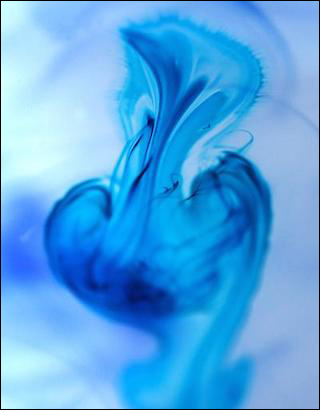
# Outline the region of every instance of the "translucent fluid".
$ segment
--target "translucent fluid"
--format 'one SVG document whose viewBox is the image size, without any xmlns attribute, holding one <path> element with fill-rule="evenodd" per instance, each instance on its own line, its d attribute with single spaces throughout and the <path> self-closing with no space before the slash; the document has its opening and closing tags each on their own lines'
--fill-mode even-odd
<svg viewBox="0 0 320 410">
<path fill-rule="evenodd" d="M 147 362 L 135 364 L 124 373 L 121 382 L 122 392 L 132 408 L 235 408 L 240 404 L 249 380 L 250 364 L 247 360 L 227 366 L 226 361 L 228 351 L 245 318 L 257 286 L 268 243 L 271 219 L 270 194 L 266 183 L 256 167 L 245 156 L 245 149 L 254 143 L 251 134 L 238 144 L 239 123 L 257 101 L 263 80 L 260 63 L 249 48 L 221 33 L 212 33 L 187 21 L 168 17 L 141 25 L 133 25 L 121 31 L 126 49 L 128 78 L 120 99 L 120 113 L 127 141 L 112 175 L 83 182 L 74 187 L 54 206 L 46 224 L 46 247 L 51 267 L 64 284 L 83 301 L 101 313 L 154 333 L 159 337 L 159 355 Z"/>
</svg>

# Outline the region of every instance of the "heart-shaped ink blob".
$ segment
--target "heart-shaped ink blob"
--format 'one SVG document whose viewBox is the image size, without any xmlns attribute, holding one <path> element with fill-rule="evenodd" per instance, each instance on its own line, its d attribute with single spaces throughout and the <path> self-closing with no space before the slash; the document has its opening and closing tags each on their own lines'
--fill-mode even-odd
<svg viewBox="0 0 320 410">
<path fill-rule="evenodd" d="M 265 182 L 253 164 L 242 156 L 242 150 L 225 147 L 224 138 L 232 132 L 257 99 L 263 78 L 259 62 L 248 48 L 220 33 L 211 33 L 188 22 L 169 17 L 156 22 L 133 26 L 122 31 L 127 53 L 128 79 L 121 98 L 120 111 L 127 138 L 127 143 L 110 178 L 90 180 L 74 187 L 55 206 L 46 225 L 46 247 L 52 269 L 78 297 L 99 310 L 127 321 L 136 321 L 204 309 L 227 300 L 235 287 L 239 293 L 246 282 L 255 282 L 266 249 L 271 217 L 269 192 Z M 209 161 L 200 160 L 206 151 L 213 154 Z M 193 165 L 184 173 L 186 161 L 193 157 Z"/>
</svg>

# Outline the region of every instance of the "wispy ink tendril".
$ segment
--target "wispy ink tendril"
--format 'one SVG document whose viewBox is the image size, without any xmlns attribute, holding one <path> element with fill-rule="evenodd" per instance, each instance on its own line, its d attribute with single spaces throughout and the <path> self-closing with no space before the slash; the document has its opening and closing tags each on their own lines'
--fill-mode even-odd
<svg viewBox="0 0 320 410">
<path fill-rule="evenodd" d="M 243 149 L 253 142 L 251 137 L 239 150 L 228 144 L 228 138 L 257 99 L 263 80 L 260 64 L 249 48 L 221 33 L 212 33 L 191 23 L 170 17 L 151 23 L 131 26 L 121 32 L 127 50 L 128 79 L 121 98 L 120 113 L 128 141 L 109 180 L 97 178 L 75 186 L 53 208 L 46 225 L 46 247 L 52 269 L 79 298 L 104 314 L 156 332 L 163 342 L 162 354 L 151 361 L 131 367 L 123 379 L 123 389 L 130 404 L 136 408 L 233 408 L 238 405 L 245 389 L 248 370 L 247 364 L 239 363 L 231 369 L 225 369 L 224 359 L 237 331 L 241 325 L 259 280 L 259 274 L 266 250 L 271 219 L 270 198 L 268 187 L 255 166 L 243 156 Z M 202 162 L 202 157 L 210 145 L 214 147 L 210 161 Z M 185 164 L 193 158 L 192 175 L 186 175 Z M 174 332 L 185 334 L 186 340 L 181 344 Z M 184 323 L 188 320 L 195 325 L 191 331 Z"/>
</svg>

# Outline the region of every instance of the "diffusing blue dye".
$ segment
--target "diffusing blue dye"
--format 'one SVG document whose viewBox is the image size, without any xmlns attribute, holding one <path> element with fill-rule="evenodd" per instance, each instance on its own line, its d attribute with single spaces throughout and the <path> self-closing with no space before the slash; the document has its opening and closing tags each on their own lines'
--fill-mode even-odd
<svg viewBox="0 0 320 410">
<path fill-rule="evenodd" d="M 98 178 L 76 185 L 55 205 L 46 225 L 46 246 L 52 269 L 72 292 L 99 312 L 155 333 L 159 339 L 159 354 L 148 361 L 131 366 L 122 377 L 121 388 L 128 405 L 134 408 L 235 408 L 240 404 L 249 380 L 251 364 L 248 360 L 226 365 L 227 354 L 238 331 L 242 325 L 256 289 L 267 246 L 271 219 L 269 190 L 258 170 L 244 155 L 244 150 L 253 142 L 251 137 L 239 145 L 233 143 L 241 120 L 257 100 L 263 78 L 259 61 L 247 47 L 221 33 L 212 33 L 189 22 L 170 17 L 155 22 L 129 27 L 121 32 L 126 48 L 128 78 L 120 100 L 120 112 L 127 139 L 125 147 L 110 178 Z"/>
</svg>

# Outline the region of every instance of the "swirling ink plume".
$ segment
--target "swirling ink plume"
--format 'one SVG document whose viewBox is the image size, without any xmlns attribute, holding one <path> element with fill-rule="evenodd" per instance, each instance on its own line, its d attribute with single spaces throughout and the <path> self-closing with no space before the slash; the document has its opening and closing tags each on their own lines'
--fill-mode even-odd
<svg viewBox="0 0 320 410">
<path fill-rule="evenodd" d="M 131 26 L 121 32 L 126 48 L 128 79 L 121 95 L 120 112 L 127 139 L 124 149 L 111 176 L 87 181 L 75 186 L 54 206 L 46 224 L 46 247 L 52 269 L 72 292 L 99 312 L 156 333 L 162 343 L 159 356 L 129 368 L 122 379 L 123 393 L 133 408 L 233 408 L 238 406 L 245 390 L 250 367 L 246 360 L 226 369 L 225 358 L 237 331 L 242 324 L 256 288 L 267 245 L 271 219 L 269 190 L 258 170 L 243 154 L 250 141 L 234 148 L 230 141 L 240 122 L 257 100 L 263 80 L 260 64 L 249 48 L 221 33 L 212 33 L 191 23 L 169 16 L 155 22 Z"/>
</svg>

